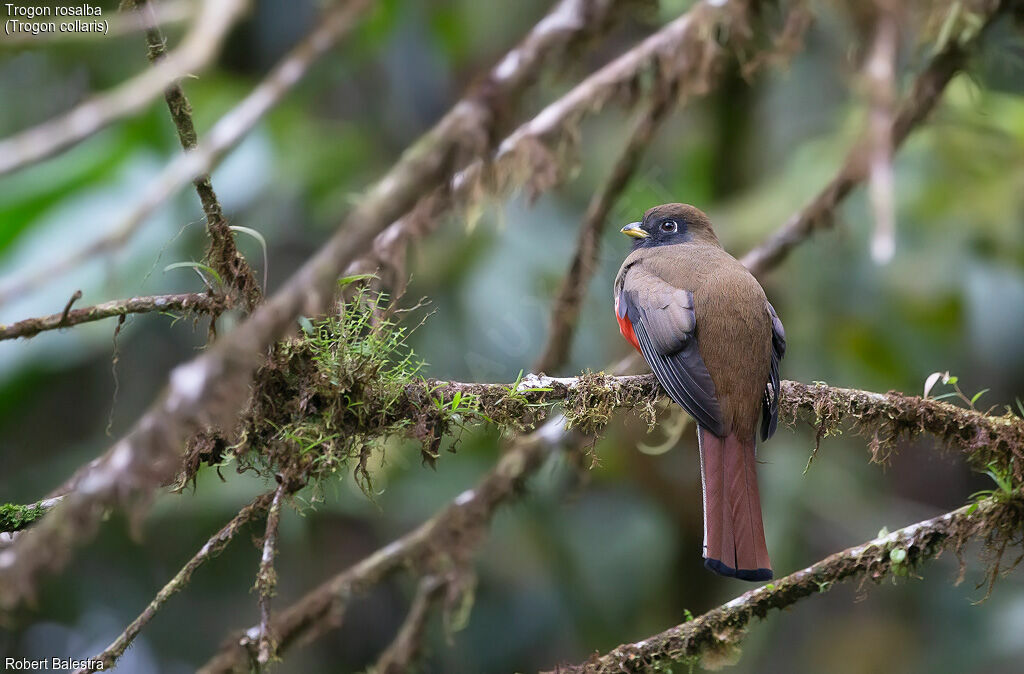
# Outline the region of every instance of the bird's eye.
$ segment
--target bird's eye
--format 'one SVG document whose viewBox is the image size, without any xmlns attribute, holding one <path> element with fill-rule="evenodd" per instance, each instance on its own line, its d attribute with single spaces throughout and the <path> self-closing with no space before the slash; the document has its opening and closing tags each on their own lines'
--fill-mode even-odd
<svg viewBox="0 0 1024 674">
<path fill-rule="evenodd" d="M 677 231 L 677 223 L 673 220 L 665 220 L 661 225 L 661 230 L 664 232 L 671 233 Z"/>
</svg>

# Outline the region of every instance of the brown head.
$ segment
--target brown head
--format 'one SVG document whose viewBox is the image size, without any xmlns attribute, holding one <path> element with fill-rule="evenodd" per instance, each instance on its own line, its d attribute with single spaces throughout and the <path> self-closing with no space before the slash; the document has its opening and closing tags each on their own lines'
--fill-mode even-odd
<svg viewBox="0 0 1024 674">
<path fill-rule="evenodd" d="M 691 205 L 679 203 L 670 203 L 654 207 L 648 210 L 641 221 L 632 223 L 622 228 L 621 232 L 635 239 L 634 248 L 651 247 L 696 242 L 721 246 L 708 218 L 702 211 Z"/>
</svg>

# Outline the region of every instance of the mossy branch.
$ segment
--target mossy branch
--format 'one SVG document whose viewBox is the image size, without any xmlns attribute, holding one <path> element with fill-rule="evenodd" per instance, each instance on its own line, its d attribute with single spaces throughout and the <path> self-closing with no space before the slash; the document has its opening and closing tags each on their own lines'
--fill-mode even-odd
<svg viewBox="0 0 1024 674">
<path fill-rule="evenodd" d="M 1021 544 L 1024 533 L 1024 502 L 1018 496 L 1011 498 L 988 498 L 937 517 L 917 523 L 832 555 L 808 567 L 742 595 L 722 606 L 649 638 L 623 645 L 604 655 L 595 655 L 583 664 L 558 666 L 551 674 L 616 674 L 665 671 L 657 667 L 679 661 L 714 669 L 735 662 L 739 655 L 739 647 L 753 618 L 765 618 L 769 611 L 784 609 L 803 599 L 826 592 L 839 582 L 854 580 L 878 582 L 890 577 L 911 575 L 923 562 L 939 556 L 945 549 L 953 549 L 959 556 L 967 542 L 974 538 L 984 539 L 987 549 L 1001 551 L 1008 544 Z M 989 572 L 998 574 L 998 557 Z"/>
<path fill-rule="evenodd" d="M 472 383 L 419 379 L 406 382 L 396 391 L 383 394 L 367 379 L 354 386 L 323 360 L 295 350 L 288 360 L 258 376 L 255 397 L 268 401 L 258 408 L 245 437 L 251 443 L 264 436 L 268 427 L 279 436 L 282 429 L 332 424 L 315 432 L 319 439 L 334 431 L 347 438 L 359 433 L 404 434 L 424 442 L 425 458 L 436 457 L 436 442 L 454 426 L 483 421 L 515 430 L 531 429 L 548 415 L 552 406 L 560 403 L 570 427 L 586 433 L 600 432 L 618 409 L 637 410 L 649 423 L 654 421 L 654 406 L 663 393 L 653 375 L 610 376 L 600 372 L 561 378 L 530 374 L 511 384 Z M 974 469 L 983 469 L 992 464 L 1024 483 L 1024 420 L 1011 413 L 995 416 L 941 401 L 891 392 L 884 394 L 832 386 L 783 381 L 779 413 L 784 420 L 806 419 L 817 431 L 817 442 L 848 424 L 868 437 L 873 460 L 885 461 L 898 440 L 926 432 L 963 453 Z M 295 405 L 273 406 L 272 401 L 303 399 L 303 413 L 296 414 Z M 286 449 L 272 470 L 282 470 L 294 449 Z M 312 461 L 306 445 L 300 450 Z"/>
<path fill-rule="evenodd" d="M 22 320 L 9 325 L 0 325 L 0 341 L 19 338 L 30 338 L 44 331 L 59 329 L 113 317 L 147 313 L 181 311 L 216 315 L 230 308 L 232 303 L 229 297 L 204 293 L 184 293 L 152 296 L 145 296 L 107 302 L 84 308 L 65 311 L 47 316 Z"/>
<path fill-rule="evenodd" d="M 27 505 L 11 504 L 13 503 L 0 504 L 0 533 L 10 534 L 24 529 L 42 517 L 60 502 L 62 497 L 58 496 Z"/>
</svg>

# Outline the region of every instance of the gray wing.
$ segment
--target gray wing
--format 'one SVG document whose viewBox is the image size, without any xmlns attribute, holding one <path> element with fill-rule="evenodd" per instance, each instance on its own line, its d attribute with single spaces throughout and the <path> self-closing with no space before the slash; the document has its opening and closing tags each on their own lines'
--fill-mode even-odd
<svg viewBox="0 0 1024 674">
<path fill-rule="evenodd" d="M 698 349 L 692 292 L 675 288 L 659 279 L 648 276 L 645 280 L 648 287 L 638 290 L 628 288 L 628 283 L 623 284 L 618 303 L 620 316 L 628 319 L 632 325 L 643 355 L 660 383 L 671 399 L 685 409 L 700 426 L 721 437 L 724 433 L 724 422 L 713 382 Z"/>
</svg>

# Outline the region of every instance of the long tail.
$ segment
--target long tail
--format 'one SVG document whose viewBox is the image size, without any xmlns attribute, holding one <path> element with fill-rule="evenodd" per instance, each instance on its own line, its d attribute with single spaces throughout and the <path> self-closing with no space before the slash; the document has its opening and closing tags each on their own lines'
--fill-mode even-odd
<svg viewBox="0 0 1024 674">
<path fill-rule="evenodd" d="M 749 581 L 766 581 L 773 577 L 765 539 L 757 481 L 754 434 L 745 442 L 733 434 L 721 439 L 703 428 L 698 428 L 704 503 L 704 535 L 703 552 L 706 568 L 722 575 Z"/>
</svg>

